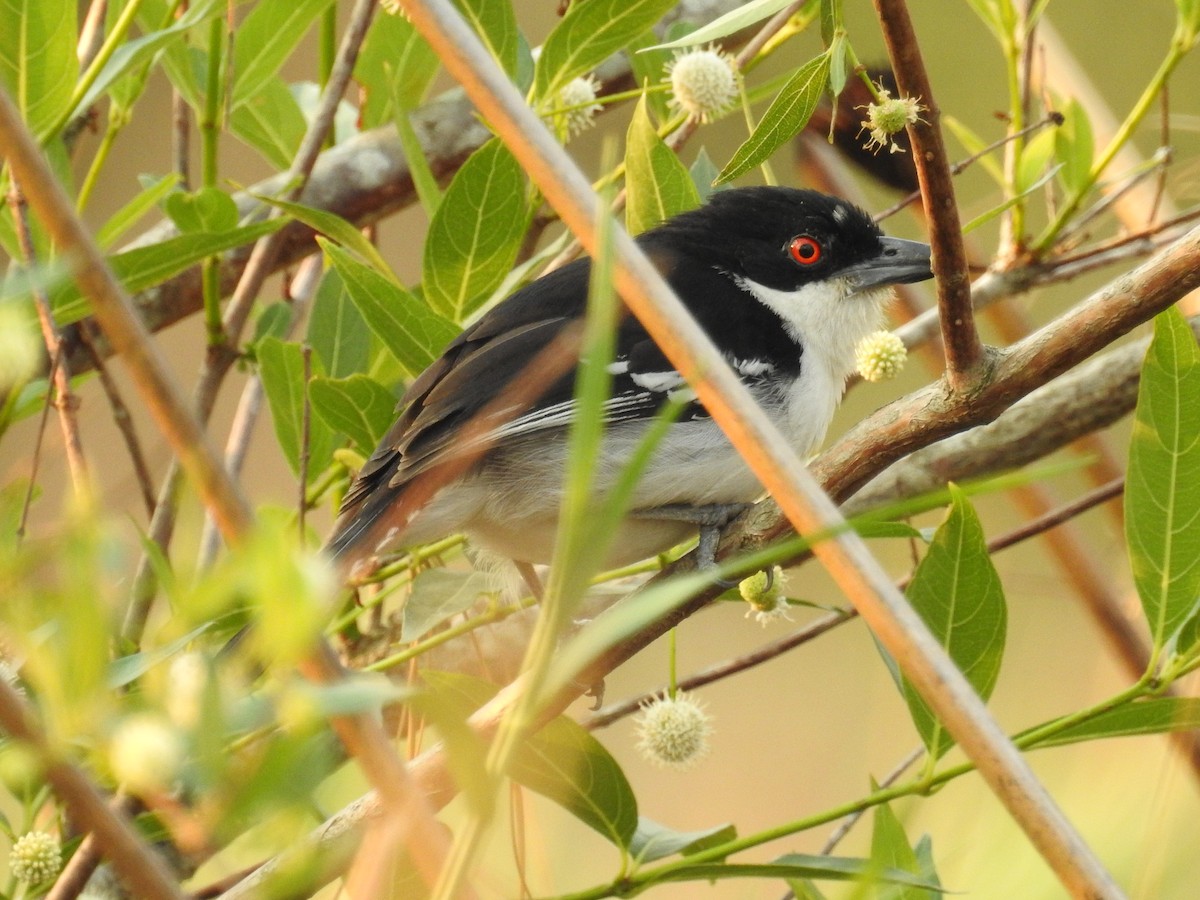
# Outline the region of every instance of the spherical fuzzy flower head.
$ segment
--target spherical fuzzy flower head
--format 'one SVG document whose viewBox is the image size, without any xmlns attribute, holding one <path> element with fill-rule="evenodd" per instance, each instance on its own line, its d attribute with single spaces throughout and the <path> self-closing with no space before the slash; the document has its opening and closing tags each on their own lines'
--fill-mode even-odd
<svg viewBox="0 0 1200 900">
<path fill-rule="evenodd" d="M 118 727 L 112 738 L 109 750 L 109 763 L 114 777 L 136 794 L 161 793 L 172 789 L 183 765 L 185 750 L 182 737 L 166 720 L 153 713 L 139 713 L 126 718 Z"/>
<path fill-rule="evenodd" d="M 753 614 L 757 622 L 765 627 L 770 622 L 778 618 L 788 619 L 789 602 L 783 593 L 784 574 L 782 567 L 776 566 L 769 570 L 762 570 L 739 582 L 739 593 L 749 606 L 746 616 Z"/>
<path fill-rule="evenodd" d="M 920 120 L 919 114 L 923 109 L 919 104 L 919 98 L 891 98 L 889 90 L 879 89 L 880 102 L 867 105 L 867 119 L 862 124 L 862 128 L 869 130 L 869 139 L 865 147 L 876 152 L 884 147 L 888 147 L 890 152 L 903 152 L 902 148 L 892 141 L 891 135 Z"/>
<path fill-rule="evenodd" d="M 62 861 L 61 845 L 55 837 L 45 832 L 33 831 L 25 834 L 14 843 L 9 858 L 10 871 L 16 880 L 31 885 L 37 885 L 48 881 L 60 872 Z"/>
<path fill-rule="evenodd" d="M 684 772 L 709 753 L 709 737 L 712 732 L 711 720 L 697 700 L 682 692 L 677 692 L 673 699 L 664 694 L 643 705 L 637 723 L 639 739 L 637 747 L 644 758 L 661 767 Z"/>
<path fill-rule="evenodd" d="M 671 104 L 692 118 L 705 122 L 727 109 L 736 101 L 738 94 L 738 77 L 735 63 L 731 56 L 712 48 L 703 48 L 677 54 L 668 67 L 668 75 L 672 93 Z"/>
<path fill-rule="evenodd" d="M 892 332 L 878 331 L 862 339 L 856 349 L 856 369 L 865 380 L 875 382 L 894 378 L 903 368 L 907 358 L 907 351 L 901 339 Z"/>
<path fill-rule="evenodd" d="M 560 123 L 567 136 L 573 136 L 594 125 L 594 116 L 603 108 L 596 101 L 600 85 L 593 75 L 588 75 L 574 79 L 561 89 L 559 96 L 559 104 L 565 111 L 561 114 Z"/>
</svg>

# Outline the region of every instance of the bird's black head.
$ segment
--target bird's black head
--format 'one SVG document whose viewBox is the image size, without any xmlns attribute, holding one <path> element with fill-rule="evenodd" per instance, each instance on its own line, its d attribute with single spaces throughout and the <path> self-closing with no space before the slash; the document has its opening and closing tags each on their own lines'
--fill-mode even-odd
<svg viewBox="0 0 1200 900">
<path fill-rule="evenodd" d="M 929 249 L 925 244 L 886 237 L 865 212 L 844 200 L 812 191 L 781 187 L 749 187 L 715 192 L 704 206 L 676 217 L 643 237 L 650 244 L 659 243 L 679 253 L 760 285 L 779 291 L 794 291 L 810 283 L 832 279 L 846 279 L 848 295 L 884 285 L 920 281 L 931 277 Z"/>
</svg>

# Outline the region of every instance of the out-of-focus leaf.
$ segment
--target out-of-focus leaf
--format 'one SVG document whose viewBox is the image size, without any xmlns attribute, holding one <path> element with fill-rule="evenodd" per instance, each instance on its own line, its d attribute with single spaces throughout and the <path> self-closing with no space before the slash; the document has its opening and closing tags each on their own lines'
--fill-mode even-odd
<svg viewBox="0 0 1200 900">
<path fill-rule="evenodd" d="M 736 827 L 731 824 L 724 824 L 698 831 L 684 832 L 676 831 L 644 817 L 639 817 L 637 828 L 630 843 L 629 852 L 641 865 L 679 853 L 685 856 L 734 839 L 737 835 Z"/>
<path fill-rule="evenodd" d="M 576 77 L 584 74 L 634 40 L 662 18 L 675 4 L 675 0 L 589 0 L 574 4 L 546 39 L 535 67 L 534 96 L 539 104 L 553 106 L 560 90 Z"/>
<path fill-rule="evenodd" d="M 303 114 L 292 92 L 280 78 L 272 76 L 256 93 L 234 109 L 230 118 L 230 128 L 237 137 L 257 151 L 278 170 L 287 171 L 299 148 L 307 127 Z"/>
<path fill-rule="evenodd" d="M 153 208 L 180 183 L 181 179 L 175 172 L 156 178 L 144 178 L 142 190 L 115 212 L 98 231 L 96 237 L 97 244 L 103 249 L 107 249 L 134 225 L 139 219 Z"/>
<path fill-rule="evenodd" d="M 981 697 L 987 700 L 995 684 L 1003 655 L 1007 615 L 1001 583 L 989 556 L 982 528 L 972 507 L 960 488 L 950 485 L 952 502 L 946 518 L 936 533 L 906 592 L 909 601 Z M 953 740 L 913 686 L 902 677 L 901 688 L 914 721 L 931 757 L 939 757 L 953 745 Z"/>
<path fill-rule="evenodd" d="M 518 63 L 519 35 L 511 0 L 454 0 L 456 6 L 504 71 L 511 77 L 515 75 Z"/>
<path fill-rule="evenodd" d="M 677 214 L 698 207 L 700 199 L 689 172 L 677 156 L 659 137 L 649 115 L 645 93 L 636 106 L 627 134 L 626 145 L 626 226 L 629 233 L 635 235 L 655 226 Z"/>
<path fill-rule="evenodd" d="M 179 638 L 161 647 L 135 653 L 117 658 L 110 664 L 108 672 L 108 681 L 110 688 L 117 689 L 132 683 L 155 666 L 170 659 L 184 649 L 194 640 L 208 630 L 212 622 L 201 625 Z"/>
<path fill-rule="evenodd" d="M 1055 153 L 1056 134 L 1054 128 L 1047 128 L 1036 135 L 1022 148 L 1019 163 L 1017 168 L 1015 189 L 1019 193 L 1023 193 L 1044 178 L 1049 164 Z"/>
<path fill-rule="evenodd" d="M 1166 697 L 1141 700 L 1116 707 L 1086 721 L 1071 726 L 1037 743 L 1037 747 L 1042 748 L 1116 737 L 1149 735 L 1200 728 L 1200 699 L 1187 697 Z"/>
<path fill-rule="evenodd" d="M 787 83 L 772 103 L 749 138 L 745 141 L 719 175 L 717 184 L 725 183 L 767 160 L 776 150 L 795 136 L 807 123 L 828 86 L 830 61 L 828 54 L 822 54 L 801 67 Z"/>
<path fill-rule="evenodd" d="M 331 268 L 325 272 L 314 299 L 307 330 L 307 341 L 322 361 L 326 373 L 332 378 L 339 378 L 365 371 L 367 367 L 371 336 L 365 320 L 352 301 L 339 273 Z"/>
<path fill-rule="evenodd" d="M 234 78 L 231 93 L 231 106 L 236 108 L 261 91 L 278 71 L 303 37 L 311 23 L 329 7 L 333 0 L 260 0 L 237 29 L 234 47 Z"/>
<path fill-rule="evenodd" d="M 704 147 L 702 146 L 688 171 L 696 188 L 700 201 L 705 203 L 714 191 L 714 183 L 719 175 L 719 171 Z"/>
<path fill-rule="evenodd" d="M 914 875 L 893 868 L 877 869 L 870 860 L 854 858 L 801 854 L 787 854 L 769 863 L 755 864 L 699 864 L 680 868 L 668 873 L 661 881 L 692 881 L 743 878 L 798 879 L 809 878 L 820 880 L 851 881 L 870 876 L 878 883 L 909 886 L 941 892 L 940 886 Z"/>
<path fill-rule="evenodd" d="M 1195 607 L 1200 591 L 1200 348 L 1183 315 L 1172 307 L 1155 318 L 1154 336 L 1143 364 L 1131 441 L 1125 494 L 1126 534 L 1134 580 L 1155 648 L 1161 648 L 1175 633 Z"/>
<path fill-rule="evenodd" d="M 1090 182 L 1094 151 L 1094 142 L 1090 119 L 1082 106 L 1072 97 L 1061 110 L 1065 123 L 1054 130 L 1056 155 L 1062 164 L 1059 175 L 1068 191 L 1075 192 L 1083 189 Z"/>
<path fill-rule="evenodd" d="M 71 0 L 0 0 L 0 82 L 8 91 L 31 132 L 40 137 L 65 113 L 78 77 L 78 66 L 75 44 L 77 32 L 76 3 Z"/>
<path fill-rule="evenodd" d="M 411 594 L 403 608 L 401 637 L 403 641 L 409 642 L 418 640 L 434 627 L 444 622 L 449 618 L 470 608 L 488 588 L 487 580 L 483 573 L 476 571 L 453 571 L 442 568 L 432 568 L 420 572 L 413 581 Z"/>
<path fill-rule="evenodd" d="M 632 789 L 618 763 L 599 742 L 579 724 L 565 717 L 558 717 L 527 739 L 515 753 L 509 772 L 514 779 L 559 804 L 616 846 L 628 849 L 638 826 L 637 801 Z"/>
<path fill-rule="evenodd" d="M 260 373 L 270 409 L 278 442 L 293 472 L 298 474 L 301 462 L 305 392 L 303 351 L 298 344 L 284 342 L 275 337 L 266 337 L 257 345 L 257 356 Z M 308 472 L 310 479 L 321 472 L 332 458 L 333 432 L 318 416 L 309 416 L 309 453 Z M 320 359 L 311 358 L 311 372 L 314 377 L 321 374 Z"/>
<path fill-rule="evenodd" d="M 319 243 L 342 278 L 351 298 L 369 327 L 410 375 L 416 375 L 429 365 L 458 332 L 458 327 L 429 308 L 410 293 L 353 257 L 345 250 L 325 239 L 318 238 Z"/>
<path fill-rule="evenodd" d="M 369 454 L 375 448 L 395 417 L 396 398 L 382 385 L 365 374 L 356 374 L 343 378 L 315 377 L 310 384 L 310 397 L 314 412 L 335 432 L 345 433 L 363 451 Z"/>
<path fill-rule="evenodd" d="M 251 242 L 282 227 L 286 220 L 278 219 L 240 227 L 221 233 L 197 233 L 185 234 L 148 246 L 135 248 L 109 257 L 109 264 L 128 292 L 135 294 L 162 282 L 208 257 Z M 63 325 L 79 320 L 88 314 L 89 305 L 73 284 L 68 284 L 52 294 L 51 300 L 56 320 Z"/>
<path fill-rule="evenodd" d="M 681 38 L 656 45 L 649 49 L 671 49 L 696 45 L 718 40 L 750 26 L 773 15 L 790 4 L 793 0 L 752 0 L 721 16 Z"/>
<path fill-rule="evenodd" d="M 423 288 L 431 306 L 455 322 L 462 322 L 494 288 L 501 283 L 511 267 L 522 242 L 530 213 L 522 170 L 512 154 L 496 139 L 477 150 L 457 172 L 440 203 L 426 237 L 423 261 Z"/>
</svg>

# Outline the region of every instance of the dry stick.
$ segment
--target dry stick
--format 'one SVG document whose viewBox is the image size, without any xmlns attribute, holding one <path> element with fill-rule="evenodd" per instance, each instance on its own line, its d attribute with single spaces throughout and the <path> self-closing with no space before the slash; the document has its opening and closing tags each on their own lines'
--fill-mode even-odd
<svg viewBox="0 0 1200 900">
<path fill-rule="evenodd" d="M 88 351 L 111 409 L 114 422 L 121 434 L 134 471 L 134 475 L 148 516 L 152 516 L 155 508 L 155 497 L 152 477 L 142 448 L 136 432 L 135 424 L 118 386 L 103 358 L 96 350 L 91 332 L 92 323 L 82 323 L 74 332 L 79 341 Z"/>
<path fill-rule="evenodd" d="M 983 377 L 984 351 L 974 321 L 967 259 L 963 243 L 952 178 L 940 127 L 940 114 L 904 0 L 875 0 L 875 6 L 899 90 L 902 95 L 919 99 L 924 109 L 920 119 L 908 127 L 933 249 L 932 267 L 937 280 L 938 306 L 945 349 L 948 386 L 957 392 L 969 389 Z"/>
<path fill-rule="evenodd" d="M 236 358 L 236 345 L 263 285 L 270 274 L 282 240 L 280 231 L 263 237 L 256 243 L 223 317 L 224 344 L 209 346 L 193 396 L 193 403 L 201 422 L 207 423 L 224 377 Z M 289 187 L 284 196 L 289 200 L 298 199 L 320 152 L 346 86 L 349 82 L 360 45 L 365 35 L 376 5 L 368 0 L 357 0 L 332 73 L 284 182 Z M 156 573 L 149 554 L 143 554 L 136 573 L 130 602 L 122 629 L 123 638 L 135 646 L 139 644 L 157 587 Z M 165 551 L 173 533 L 182 478 L 178 461 L 172 460 L 159 493 L 156 509 L 149 528 L 150 540 Z"/>
<path fill-rule="evenodd" d="M 63 435 L 67 461 L 75 492 L 80 496 L 86 496 L 90 491 L 88 467 L 81 440 L 76 412 L 80 403 L 71 386 L 71 374 L 64 353 L 64 340 L 55 320 L 45 290 L 35 285 L 32 290 L 43 339 L 49 357 L 59 360 L 53 374 L 55 402 Z M 13 174 L 9 198 L 18 242 L 26 266 L 32 269 L 38 262 L 29 226 L 26 204 L 19 178 Z"/>
<path fill-rule="evenodd" d="M 15 535 L 19 542 L 24 537 L 35 491 L 42 453 L 41 453 L 53 395 L 47 390 L 42 407 L 32 450 L 30 472 Z M 52 383 L 62 356 L 61 350 L 51 358 L 49 379 Z"/>
<path fill-rule="evenodd" d="M 817 546 L 815 553 L 867 620 L 871 628 L 1067 887 L 1081 896 L 1116 897 L 1121 892 L 1036 779 L 1023 758 L 918 615 L 897 591 L 858 535 L 846 532 Z M 650 262 L 626 234 L 614 228 L 615 281 L 619 294 L 678 370 L 697 389 L 698 396 L 800 533 L 814 533 L 844 522 L 830 498 L 821 491 L 814 479 Z M 556 143 L 447 0 L 403 0 L 411 20 L 502 138 L 569 228 L 594 251 L 597 198 L 561 146 Z M 971 316 L 960 241 L 957 277 L 963 285 L 950 309 L 957 316 Z M 964 374 L 979 361 L 968 354 L 955 354 L 957 373 Z M 911 57 L 915 45 L 901 39 L 891 42 Z M 919 69 L 919 62 L 906 57 L 899 69 Z M 970 346 L 957 329 L 947 338 Z M 922 134 L 914 146 L 924 147 L 928 136 Z M 979 344 L 972 327 L 967 336 Z"/>
</svg>

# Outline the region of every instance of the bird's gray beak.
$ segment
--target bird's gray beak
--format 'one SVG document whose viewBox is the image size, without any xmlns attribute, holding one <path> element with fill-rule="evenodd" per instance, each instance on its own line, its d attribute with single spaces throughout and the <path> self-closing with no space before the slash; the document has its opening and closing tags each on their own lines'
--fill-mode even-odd
<svg viewBox="0 0 1200 900">
<path fill-rule="evenodd" d="M 930 245 L 920 242 L 884 236 L 880 238 L 881 252 L 876 256 L 845 269 L 841 274 L 847 278 L 852 285 L 851 293 L 858 293 L 885 285 L 920 282 L 932 278 Z"/>
</svg>

